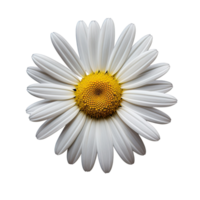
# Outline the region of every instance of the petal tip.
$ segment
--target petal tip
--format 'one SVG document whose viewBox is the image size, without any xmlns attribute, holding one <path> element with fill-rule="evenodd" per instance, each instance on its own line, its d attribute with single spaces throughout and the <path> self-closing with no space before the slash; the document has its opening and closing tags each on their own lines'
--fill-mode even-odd
<svg viewBox="0 0 200 200">
<path fill-rule="evenodd" d="M 49 38 L 53 39 L 52 38 L 52 37 L 59 36 L 59 33 L 56 31 L 53 31 L 49 32 L 48 36 L 49 34 Z"/>
<path fill-rule="evenodd" d="M 42 141 L 43 139 L 42 138 L 38 136 L 39 135 L 35 133 L 34 138 L 34 139 L 38 141 Z"/>
<path fill-rule="evenodd" d="M 29 57 L 32 61 L 32 56 L 33 58 L 34 53 L 31 53 L 29 56 Z"/>
<path fill-rule="evenodd" d="M 159 141 L 160 140 L 160 136 L 159 135 L 155 135 L 155 138 L 154 136 L 153 141 Z"/>
<path fill-rule="evenodd" d="M 37 53 L 33 54 L 32 55 L 32 59 L 34 63 L 38 61 L 37 60 L 43 55 L 39 54 L 35 54 Z"/>
</svg>

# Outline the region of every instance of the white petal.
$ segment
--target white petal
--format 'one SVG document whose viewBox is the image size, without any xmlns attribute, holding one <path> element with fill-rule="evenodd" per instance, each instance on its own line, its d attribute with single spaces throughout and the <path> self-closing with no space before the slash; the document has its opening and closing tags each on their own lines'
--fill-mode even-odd
<svg viewBox="0 0 200 200">
<path fill-rule="evenodd" d="M 85 76 L 85 71 L 83 65 L 78 56 L 71 46 L 70 45 L 62 36 L 55 32 L 51 34 L 51 39 L 54 46 L 56 50 L 60 56 L 69 68 L 76 74 L 81 77 L 84 76 Z"/>
<path fill-rule="evenodd" d="M 109 60 L 106 67 L 106 71 L 113 75 L 120 69 L 126 60 L 129 54 L 134 40 L 135 34 L 135 28 L 134 24 L 131 24 L 127 26 L 121 34 L 112 52 Z"/>
<path fill-rule="evenodd" d="M 158 64 L 152 65 L 149 67 L 135 79 L 131 81 L 125 83 L 121 85 L 121 88 L 124 89 L 128 89 L 137 88 L 145 85 L 152 81 L 153 81 L 159 78 L 165 74 L 166 73 L 167 73 L 170 67 L 169 64 L 164 63 L 160 63 Z"/>
<path fill-rule="evenodd" d="M 130 60 L 131 60 L 138 56 L 142 53 L 149 50 L 150 47 L 152 43 L 153 38 L 150 34 L 148 35 L 147 35 L 143 37 L 135 43 L 132 47 L 129 55 L 127 61 Z"/>
<path fill-rule="evenodd" d="M 113 142 L 114 147 L 117 152 L 123 161 L 127 163 L 128 164 L 133 164 L 134 162 L 134 156 L 133 154 L 131 145 L 129 140 L 126 135 L 127 134 L 124 134 L 122 129 L 119 125 L 114 117 L 113 117 L 106 119 L 106 122 L 109 127 L 110 131 L 112 132 Z"/>
<path fill-rule="evenodd" d="M 67 86 L 72 88 L 73 90 L 74 86 L 73 85 L 69 85 L 65 83 L 58 81 L 52 77 L 45 73 L 37 67 L 28 67 L 27 70 L 27 74 L 33 79 L 39 83 L 51 83 L 61 85 Z"/>
<path fill-rule="evenodd" d="M 98 44 L 99 38 L 100 28 L 99 24 L 95 21 L 92 21 L 89 26 L 88 37 L 88 43 L 89 57 L 90 65 L 94 73 L 95 72 L 98 70 Z"/>
<path fill-rule="evenodd" d="M 30 116 L 30 120 L 36 122 L 36 121 L 40 121 L 52 118 L 54 118 L 63 113 L 75 105 L 76 101 L 75 103 L 74 98 L 73 100 L 59 101 L 54 101 L 50 103 L 46 104 L 42 106 L 41 106 L 33 111 Z"/>
<path fill-rule="evenodd" d="M 83 140 L 82 147 L 82 164 L 83 168 L 85 171 L 89 171 L 93 168 L 96 158 L 97 153 L 96 140 L 96 120 L 90 119 L 86 128 L 85 133 Z"/>
<path fill-rule="evenodd" d="M 67 68 L 56 61 L 46 56 L 39 54 L 33 54 L 32 57 L 33 60 L 36 65 L 43 71 L 52 77 L 59 81 L 61 81 L 68 84 L 77 85 L 79 81 L 79 80 L 76 76 L 71 70 L 67 69 Z"/>
<path fill-rule="evenodd" d="M 175 97 L 171 96 L 171 95 L 158 92 L 154 92 L 141 90 L 125 90 L 122 95 L 122 98 L 127 101 L 133 104 L 140 105 L 138 106 L 155 107 L 165 107 L 174 105 L 177 101 Z"/>
<path fill-rule="evenodd" d="M 86 120 L 84 125 L 82 129 L 74 142 L 69 148 L 67 152 L 67 159 L 69 164 L 73 164 L 77 161 L 81 154 L 82 148 L 82 143 L 86 128 L 90 118 L 87 116 L 86 115 Z"/>
<path fill-rule="evenodd" d="M 113 116 L 116 120 L 119 125 L 120 127 L 121 125 L 121 130 L 124 131 L 120 134 L 125 134 L 128 138 L 131 145 L 133 151 L 141 155 L 144 155 L 146 152 L 146 150 L 143 142 L 139 135 L 125 124 L 119 117 L 117 114 Z"/>
<path fill-rule="evenodd" d="M 173 87 L 173 86 L 170 82 L 159 80 L 150 82 L 147 84 L 141 87 L 134 89 L 135 90 L 141 90 L 150 91 L 157 92 L 166 93 L 172 89 Z"/>
<path fill-rule="evenodd" d="M 114 23 L 112 19 L 106 19 L 103 24 L 101 28 L 99 39 L 98 48 L 98 69 L 103 72 L 105 72 L 107 63 L 109 59 L 112 52 L 114 46 L 115 36 L 115 30 Z"/>
<path fill-rule="evenodd" d="M 77 137 L 81 130 L 85 122 L 86 116 L 83 112 L 79 112 L 75 119 L 65 126 L 64 130 L 63 130 L 58 139 L 56 143 L 55 150 L 55 152 L 58 156 L 59 155 L 66 151 L 71 145 Z"/>
<path fill-rule="evenodd" d="M 158 51 L 156 50 L 150 50 L 145 52 L 144 52 L 135 58 L 131 60 L 130 61 L 125 63 L 121 69 L 117 74 L 116 77 L 119 81 L 119 83 L 122 83 L 130 81 L 137 77 L 140 74 L 155 60 L 158 54 Z"/>
<path fill-rule="evenodd" d="M 134 105 L 125 101 L 124 101 L 120 104 L 124 107 L 126 107 L 131 110 L 131 111 L 136 113 L 146 120 L 154 123 L 162 124 L 166 124 L 170 122 L 171 120 L 169 116 L 163 112 L 154 108 L 142 107 Z"/>
<path fill-rule="evenodd" d="M 135 113 L 125 107 L 124 107 L 117 109 L 117 113 L 122 120 L 133 130 L 139 134 L 147 139 L 154 141 L 156 141 L 160 139 L 158 132 L 157 132 L 153 126 L 152 126 L 141 117 Z"/>
<path fill-rule="evenodd" d="M 74 98 L 74 95 L 75 97 L 73 90 L 69 87 L 55 84 L 51 84 L 46 83 L 42 84 L 33 84 L 31 85 L 27 88 L 28 92 L 34 96 L 45 99 L 54 100 L 64 100 Z"/>
<path fill-rule="evenodd" d="M 78 114 L 79 110 L 80 109 L 76 106 L 74 106 L 61 115 L 55 118 L 47 120 L 46 122 L 42 124 L 42 125 L 37 132 L 36 136 L 38 140 L 39 139 L 44 139 L 55 133 L 57 131 L 64 127 L 67 124 L 72 120 L 73 120 L 76 115 Z"/>
<path fill-rule="evenodd" d="M 106 123 L 106 121 L 102 119 L 103 120 L 97 120 L 96 133 L 96 141 L 98 156 L 99 162 L 102 169 L 105 173 L 111 172 L 110 171 L 112 167 L 113 161 L 113 147 L 112 136 L 111 131 L 107 128 Z"/>
<path fill-rule="evenodd" d="M 88 47 L 88 28 L 84 21 L 80 21 L 77 23 L 76 30 L 76 38 L 78 50 L 80 57 L 80 59 L 82 62 L 86 71 L 90 74 L 92 71 L 91 67 L 90 66 L 89 58 Z"/>
<path fill-rule="evenodd" d="M 30 114 L 36 110 L 37 109 L 43 106 L 48 104 L 49 103 L 53 101 L 47 100 L 41 100 L 39 101 L 38 101 L 32 104 L 28 107 L 27 107 L 26 111 L 29 115 Z"/>
</svg>

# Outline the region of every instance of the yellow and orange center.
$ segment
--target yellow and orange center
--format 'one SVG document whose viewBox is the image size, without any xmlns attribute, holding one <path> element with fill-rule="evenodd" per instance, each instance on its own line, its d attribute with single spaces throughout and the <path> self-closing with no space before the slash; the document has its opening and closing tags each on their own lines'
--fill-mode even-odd
<svg viewBox="0 0 200 200">
<path fill-rule="evenodd" d="M 96 119 L 100 118 L 104 118 L 110 116 L 115 113 L 116 109 L 120 106 L 122 90 L 119 84 L 115 78 L 107 73 L 97 72 L 98 73 L 93 73 L 84 77 L 80 82 L 77 87 L 75 93 L 75 98 L 76 102 L 80 109 L 81 110 L 91 117 Z"/>
</svg>

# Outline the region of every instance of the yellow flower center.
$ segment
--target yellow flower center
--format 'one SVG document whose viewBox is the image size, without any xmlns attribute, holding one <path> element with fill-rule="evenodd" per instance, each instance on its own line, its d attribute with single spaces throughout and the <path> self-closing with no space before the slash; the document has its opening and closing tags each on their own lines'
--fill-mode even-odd
<svg viewBox="0 0 200 200">
<path fill-rule="evenodd" d="M 81 110 L 83 111 L 88 115 L 93 118 L 104 118 L 112 115 L 120 105 L 121 99 L 122 89 L 121 89 L 119 84 L 115 78 L 107 73 L 97 72 L 98 73 L 93 73 L 84 77 L 80 82 L 77 87 L 75 93 L 75 98 L 76 102 L 80 109 Z"/>
</svg>

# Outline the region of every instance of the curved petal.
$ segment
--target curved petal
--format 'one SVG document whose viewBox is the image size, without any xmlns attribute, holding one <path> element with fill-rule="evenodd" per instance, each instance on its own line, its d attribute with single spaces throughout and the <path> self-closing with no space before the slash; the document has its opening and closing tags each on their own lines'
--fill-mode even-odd
<svg viewBox="0 0 200 200">
<path fill-rule="evenodd" d="M 127 134 L 124 134 L 122 129 L 119 125 L 114 117 L 112 117 L 106 120 L 107 125 L 112 133 L 113 143 L 115 149 L 123 161 L 127 163 L 128 164 L 133 164 L 134 162 L 134 154 L 133 154 L 131 145 L 129 140 L 126 135 Z"/>
<path fill-rule="evenodd" d="M 134 40 L 135 34 L 135 28 L 134 24 L 131 24 L 127 26 L 121 34 L 119 38 L 116 43 L 112 52 L 109 60 L 106 67 L 106 71 L 107 71 L 112 75 L 114 75 L 122 66 L 126 60 L 129 54 Z"/>
<path fill-rule="evenodd" d="M 47 100 L 41 100 L 39 101 L 38 101 L 34 103 L 27 107 L 26 112 L 26 113 L 30 114 L 36 110 L 37 109 L 43 106 L 48 104 L 49 103 L 53 101 Z"/>
<path fill-rule="evenodd" d="M 97 153 L 96 140 L 96 121 L 92 119 L 90 119 L 86 128 L 85 133 L 82 144 L 82 164 L 83 168 L 85 171 L 89 171 L 93 168 L 96 158 Z"/>
<path fill-rule="evenodd" d="M 76 106 L 74 106 L 61 115 L 55 118 L 47 120 L 46 122 L 42 124 L 42 125 L 37 132 L 38 133 L 36 135 L 37 139 L 44 139 L 48 137 L 56 132 L 62 128 L 72 120 L 73 120 L 76 115 L 78 114 L 79 110 L 80 109 Z"/>
<path fill-rule="evenodd" d="M 65 126 L 65 127 L 59 137 L 56 143 L 55 149 L 55 153 L 58 155 L 59 155 L 66 151 L 72 144 L 77 137 L 81 130 L 85 122 L 86 116 L 83 112 L 79 112 L 75 119 Z"/>
<path fill-rule="evenodd" d="M 55 79 L 51 77 L 47 74 L 45 73 L 37 67 L 28 67 L 27 70 L 27 74 L 33 79 L 39 83 L 51 83 L 61 85 L 67 86 L 73 88 L 71 89 L 76 88 L 73 85 L 69 85 L 65 83 L 58 81 Z"/>
<path fill-rule="evenodd" d="M 71 70 L 67 69 L 67 68 L 56 61 L 46 56 L 39 54 L 33 54 L 32 57 L 33 60 L 36 65 L 43 71 L 52 77 L 59 81 L 61 81 L 68 84 L 77 85 L 79 81 L 79 80 L 76 76 Z"/>
<path fill-rule="evenodd" d="M 134 89 L 135 90 L 142 90 L 156 92 L 166 93 L 172 89 L 173 87 L 173 86 L 170 82 L 159 80 L 150 82 L 147 84 L 141 87 Z"/>
<path fill-rule="evenodd" d="M 103 72 L 105 72 L 107 63 L 109 59 L 112 52 L 114 46 L 115 36 L 115 30 L 114 23 L 112 19 L 106 19 L 103 24 L 100 31 L 98 47 L 98 69 Z"/>
<path fill-rule="evenodd" d="M 154 108 L 142 107 L 134 105 L 125 101 L 124 101 L 120 104 L 124 107 L 126 107 L 131 110 L 131 111 L 136 113 L 146 120 L 151 122 L 161 124 L 165 124 L 170 123 L 171 120 L 169 116 L 163 112 Z"/>
<path fill-rule="evenodd" d="M 81 77 L 85 76 L 85 71 L 83 66 L 78 56 L 71 46 L 70 45 L 62 36 L 55 32 L 51 34 L 51 39 L 54 46 L 56 50 L 60 56 L 69 68 L 76 74 Z"/>
<path fill-rule="evenodd" d="M 94 73 L 95 72 L 98 70 L 98 44 L 99 38 L 100 28 L 99 24 L 95 21 L 92 21 L 89 26 L 88 37 L 88 44 L 89 58 L 91 69 L 92 69 Z"/>
<path fill-rule="evenodd" d="M 145 70 L 156 58 L 158 54 L 158 51 L 156 50 L 151 50 L 144 52 L 138 56 L 134 59 L 129 61 L 130 62 L 126 62 L 119 72 L 117 73 L 116 77 L 119 81 L 119 83 L 124 83 L 132 80 L 135 78 Z"/>
<path fill-rule="evenodd" d="M 82 147 L 82 143 L 86 128 L 89 121 L 89 117 L 87 116 L 86 115 L 86 120 L 84 125 L 79 134 L 74 142 L 69 148 L 67 152 L 67 159 L 69 164 L 73 164 L 77 161 L 81 154 Z"/>
<path fill-rule="evenodd" d="M 147 35 L 146 35 L 136 42 L 132 47 L 126 62 L 128 62 L 128 61 L 133 59 L 138 56 L 142 53 L 149 50 L 150 47 L 152 43 L 153 37 L 149 34 Z"/>
<path fill-rule="evenodd" d="M 169 68 L 170 68 L 169 64 L 164 63 L 160 63 L 158 64 L 152 65 L 149 67 L 142 73 L 136 78 L 131 81 L 124 83 L 121 86 L 121 88 L 126 89 L 131 89 L 140 87 L 145 85 L 159 78 L 168 72 Z"/>
<path fill-rule="evenodd" d="M 122 129 L 120 130 L 124 131 L 120 134 L 125 134 L 128 138 L 131 145 L 133 151 L 141 155 L 144 155 L 146 152 L 146 150 L 143 142 L 139 135 L 125 124 L 117 114 L 112 117 L 114 117 L 116 121 Z"/>
<path fill-rule="evenodd" d="M 34 96 L 45 99 L 54 100 L 65 100 L 70 99 L 75 97 L 73 90 L 69 87 L 55 84 L 51 84 L 45 83 L 43 84 L 33 84 L 29 86 L 28 85 L 27 91 Z"/>
<path fill-rule="evenodd" d="M 80 57 L 80 59 L 82 62 L 86 71 L 90 74 L 92 71 L 89 60 L 88 45 L 88 28 L 85 22 L 84 21 L 80 21 L 77 23 L 76 30 L 76 38 L 78 50 Z"/>
<path fill-rule="evenodd" d="M 103 120 L 97 120 L 96 133 L 96 141 L 98 156 L 99 162 L 102 169 L 105 173 L 111 172 L 110 171 L 112 167 L 113 161 L 113 148 L 112 135 L 108 128 L 107 129 L 105 120 L 101 119 Z"/>
<path fill-rule="evenodd" d="M 149 140 L 156 141 L 160 139 L 159 135 L 155 128 L 152 126 L 141 117 L 135 113 L 130 111 L 130 109 L 125 108 L 127 107 L 122 107 L 117 110 L 117 113 L 119 116 L 123 121 L 125 123 L 133 130 L 142 136 Z"/>
<path fill-rule="evenodd" d="M 75 105 L 76 101 L 75 103 L 74 98 L 73 100 L 61 101 L 54 101 L 52 102 L 39 107 L 40 108 L 35 109 L 31 114 L 29 118 L 30 118 L 30 120 L 35 122 L 44 120 L 57 117 L 59 115 L 63 113 Z"/>
<path fill-rule="evenodd" d="M 140 105 L 138 106 L 155 107 L 165 107 L 174 105 L 177 101 L 175 97 L 171 96 L 171 95 L 158 92 L 154 92 L 141 90 L 125 90 L 122 95 L 122 98 L 127 101 L 133 104 Z"/>
</svg>

